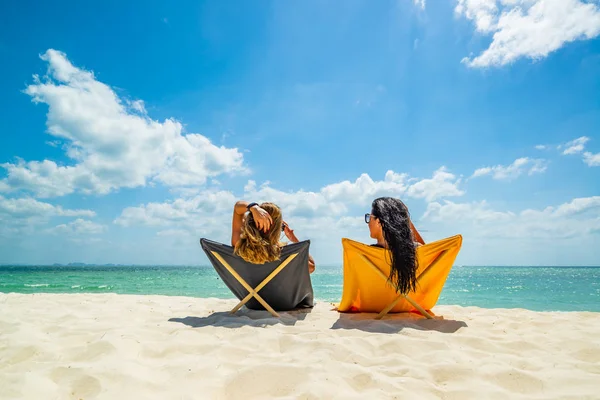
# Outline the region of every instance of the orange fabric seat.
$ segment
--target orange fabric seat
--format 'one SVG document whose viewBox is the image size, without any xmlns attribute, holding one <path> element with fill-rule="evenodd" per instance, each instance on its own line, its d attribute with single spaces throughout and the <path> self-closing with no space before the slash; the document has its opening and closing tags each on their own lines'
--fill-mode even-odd
<svg viewBox="0 0 600 400">
<path fill-rule="evenodd" d="M 393 287 L 387 280 L 390 272 L 389 255 L 388 250 L 382 248 L 371 246 L 346 238 L 342 239 L 344 260 L 343 265 L 343 291 L 341 301 L 337 308 L 339 312 L 358 312 L 381 313 L 378 317 L 382 317 L 389 312 L 395 313 L 404 312 L 417 312 L 424 313 L 418 309 L 431 310 L 436 303 L 438 299 L 462 244 L 462 235 L 457 235 L 417 247 L 418 268 L 417 273 L 417 289 L 404 296 L 398 294 Z"/>
</svg>

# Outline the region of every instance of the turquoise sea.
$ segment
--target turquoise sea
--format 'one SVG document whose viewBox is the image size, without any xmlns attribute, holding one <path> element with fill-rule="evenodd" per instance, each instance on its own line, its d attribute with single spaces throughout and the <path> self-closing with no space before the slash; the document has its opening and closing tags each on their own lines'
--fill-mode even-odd
<svg viewBox="0 0 600 400">
<path fill-rule="evenodd" d="M 600 267 L 498 267 L 454 266 L 437 304 L 445 304 L 491 308 L 524 308 L 537 311 L 591 311 L 600 312 Z M 146 294 L 228 298 L 233 296 L 211 267 L 205 266 L 13 266 L 0 266 L 0 292 L 35 293 L 97 293 Z M 342 289 L 342 267 L 320 267 L 312 276 L 316 299 L 335 303 L 340 300 Z"/>
</svg>

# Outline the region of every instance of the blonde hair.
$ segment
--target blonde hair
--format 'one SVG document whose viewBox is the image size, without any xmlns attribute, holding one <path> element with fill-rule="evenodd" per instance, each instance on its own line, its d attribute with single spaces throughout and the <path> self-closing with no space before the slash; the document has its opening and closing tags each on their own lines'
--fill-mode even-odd
<svg viewBox="0 0 600 400">
<path fill-rule="evenodd" d="M 242 225 L 240 238 L 235 246 L 234 252 L 246 261 L 255 264 L 263 264 L 267 262 L 279 260 L 281 251 L 279 240 L 282 229 L 282 216 L 280 208 L 276 205 L 266 201 L 259 206 L 268 212 L 272 219 L 273 223 L 268 231 L 264 232 L 256 226 L 252 213 L 249 213 L 244 220 Z"/>
</svg>

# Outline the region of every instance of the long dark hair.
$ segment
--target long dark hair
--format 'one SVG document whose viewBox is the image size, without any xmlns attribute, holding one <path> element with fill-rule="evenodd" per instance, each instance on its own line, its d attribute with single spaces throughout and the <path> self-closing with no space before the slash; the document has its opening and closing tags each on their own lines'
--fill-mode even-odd
<svg viewBox="0 0 600 400">
<path fill-rule="evenodd" d="M 372 204 L 372 215 L 379 219 L 383 231 L 383 235 L 388 247 L 391 258 L 390 266 L 391 266 L 389 279 L 394 286 L 397 292 L 405 294 L 416 288 L 416 273 L 418 266 L 418 261 L 416 257 L 416 252 L 413 235 L 410 226 L 410 215 L 406 206 L 401 200 L 389 197 L 381 197 L 374 200 Z"/>
</svg>

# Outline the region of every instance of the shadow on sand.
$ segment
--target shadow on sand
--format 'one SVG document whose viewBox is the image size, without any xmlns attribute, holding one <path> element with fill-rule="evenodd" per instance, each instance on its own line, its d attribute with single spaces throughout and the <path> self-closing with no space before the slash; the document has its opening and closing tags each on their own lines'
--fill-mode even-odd
<svg viewBox="0 0 600 400">
<path fill-rule="evenodd" d="M 256 310 L 251 310 L 244 307 L 234 314 L 227 312 L 216 312 L 204 317 L 199 317 L 189 316 L 182 318 L 171 318 L 167 321 L 185 324 L 194 328 L 199 328 L 208 326 L 230 328 L 237 328 L 242 326 L 265 327 L 280 324 L 290 326 L 295 325 L 297 321 L 304 320 L 308 314 L 312 311 L 312 308 L 305 308 L 288 311 L 278 311 L 280 318 L 273 317 L 268 311 Z"/>
<path fill-rule="evenodd" d="M 341 313 L 339 318 L 330 329 L 354 329 L 369 332 L 394 334 L 406 329 L 410 329 L 436 331 L 443 333 L 453 333 L 464 327 L 468 326 L 464 321 L 448 320 L 442 318 L 428 319 L 416 314 L 408 313 L 389 314 L 379 321 L 375 319 L 377 314 L 365 313 Z"/>
</svg>

